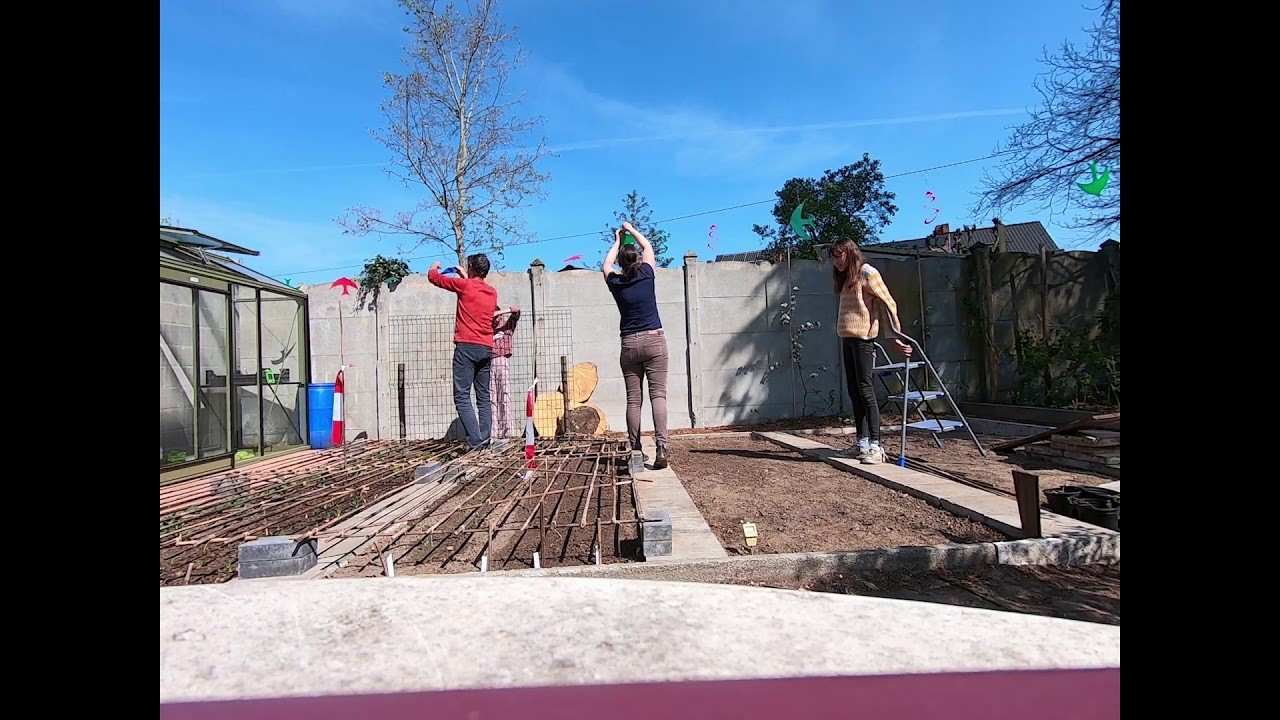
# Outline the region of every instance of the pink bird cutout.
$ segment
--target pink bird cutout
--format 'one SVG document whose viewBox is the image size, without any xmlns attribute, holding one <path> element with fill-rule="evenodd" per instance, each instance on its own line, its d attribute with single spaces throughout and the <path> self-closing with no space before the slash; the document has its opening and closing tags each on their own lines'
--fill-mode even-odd
<svg viewBox="0 0 1280 720">
<path fill-rule="evenodd" d="M 343 297 L 349 295 L 351 290 L 358 290 L 359 287 L 357 283 L 346 277 L 340 277 L 331 284 L 331 288 L 341 288 Z"/>
<path fill-rule="evenodd" d="M 581 254 L 577 254 L 571 256 L 562 261 L 568 263 L 577 260 L 581 260 L 583 256 Z"/>
<path fill-rule="evenodd" d="M 925 196 L 930 202 L 924 205 L 924 209 L 926 212 L 930 209 L 930 205 L 936 202 L 936 195 L 930 190 L 926 190 Z M 924 224 L 932 224 L 938 217 L 941 211 L 935 207 L 933 208 L 933 216 L 925 219 Z"/>
</svg>

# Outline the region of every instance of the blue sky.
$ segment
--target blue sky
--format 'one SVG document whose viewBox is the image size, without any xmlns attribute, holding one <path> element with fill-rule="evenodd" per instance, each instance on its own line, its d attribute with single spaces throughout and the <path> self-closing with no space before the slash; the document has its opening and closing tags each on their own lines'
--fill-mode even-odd
<svg viewBox="0 0 1280 720">
<path fill-rule="evenodd" d="M 547 196 L 526 210 L 527 241 L 596 231 L 609 221 L 625 193 L 635 188 L 649 199 L 656 220 L 768 199 L 792 176 L 816 176 L 870 153 L 890 176 L 989 155 L 1039 98 L 1032 85 L 1042 48 L 1083 39 L 1096 14 L 1074 0 L 1022 0 L 875 2 L 864 0 L 506 0 L 500 10 L 530 56 L 513 81 L 526 95 L 522 113 L 544 116 L 546 141 L 560 153 L 545 162 Z M 414 271 L 424 271 L 441 247 L 407 248 L 395 241 L 345 236 L 334 220 L 357 203 L 390 211 L 411 206 L 416 198 L 382 172 L 386 152 L 367 132 L 380 125 L 381 72 L 399 67 L 403 16 L 393 0 L 162 0 L 160 31 L 160 211 L 189 227 L 262 251 L 250 265 L 267 274 L 313 283 L 354 274 L 374 254 L 406 251 Z M 936 194 L 940 223 L 986 222 L 967 212 L 987 161 L 887 180 L 901 210 L 882 237 L 890 241 L 925 235 L 925 190 Z M 714 253 L 757 249 L 751 225 L 768 222 L 772 202 L 665 224 L 676 258 L 691 249 L 706 259 L 709 225 L 717 224 Z M 594 236 L 510 247 L 503 267 L 517 270 L 537 256 L 553 266 L 575 253 L 596 262 L 603 242 Z M 1092 249 L 1082 234 L 1062 228 L 1063 210 L 1003 209 L 1006 223 L 1040 219 L 1062 247 Z"/>
</svg>

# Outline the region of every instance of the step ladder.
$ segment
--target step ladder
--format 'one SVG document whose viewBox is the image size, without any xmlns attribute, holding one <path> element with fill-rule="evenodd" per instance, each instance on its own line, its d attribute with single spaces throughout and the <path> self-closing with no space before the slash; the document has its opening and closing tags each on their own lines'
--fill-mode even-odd
<svg viewBox="0 0 1280 720">
<path fill-rule="evenodd" d="M 873 374 L 878 378 L 887 395 L 885 403 L 898 403 L 902 404 L 901 449 L 899 465 L 906 466 L 907 429 L 930 432 L 937 447 L 943 447 L 939 434 L 965 428 L 982 458 L 988 456 L 920 344 L 908 335 L 889 330 L 893 334 L 913 347 L 912 358 L 920 358 L 901 362 L 893 362 L 886 350 L 879 342 L 874 343 L 879 355 L 885 363 L 873 366 Z M 930 400 L 945 399 L 958 420 L 941 419 L 929 406 Z M 883 379 L 891 375 L 897 376 L 903 392 L 893 393 Z M 925 367 L 924 383 L 912 383 L 912 371 Z M 910 421 L 913 411 L 921 417 L 920 421 Z M 938 390 L 929 389 L 931 376 Z"/>
</svg>

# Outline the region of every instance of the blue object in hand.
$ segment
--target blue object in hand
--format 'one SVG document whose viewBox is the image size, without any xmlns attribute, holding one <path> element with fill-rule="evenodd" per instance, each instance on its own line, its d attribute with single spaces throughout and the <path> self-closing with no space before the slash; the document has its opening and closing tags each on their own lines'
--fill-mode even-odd
<svg viewBox="0 0 1280 720">
<path fill-rule="evenodd" d="M 457 275 L 458 273 L 457 268 L 451 267 L 446 269 L 441 272 L 442 275 Z"/>
</svg>

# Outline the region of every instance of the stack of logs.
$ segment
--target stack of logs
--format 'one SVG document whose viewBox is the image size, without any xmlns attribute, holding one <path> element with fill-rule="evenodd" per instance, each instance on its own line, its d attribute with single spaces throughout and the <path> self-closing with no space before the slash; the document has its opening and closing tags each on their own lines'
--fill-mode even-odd
<svg viewBox="0 0 1280 720">
<path fill-rule="evenodd" d="M 1048 459 L 1055 464 L 1119 478 L 1120 474 L 1120 431 L 1104 430 L 1088 430 L 1053 434 L 1049 441 L 1030 444 L 1025 449 L 1028 453 Z"/>
<path fill-rule="evenodd" d="M 566 377 L 556 391 L 539 395 L 535 403 L 534 414 L 534 427 L 539 437 L 552 437 L 563 433 L 579 435 L 604 435 L 608 430 L 606 416 L 600 408 L 588 402 L 598 384 L 598 370 L 596 364 L 589 362 L 580 362 L 569 368 Z"/>
</svg>

